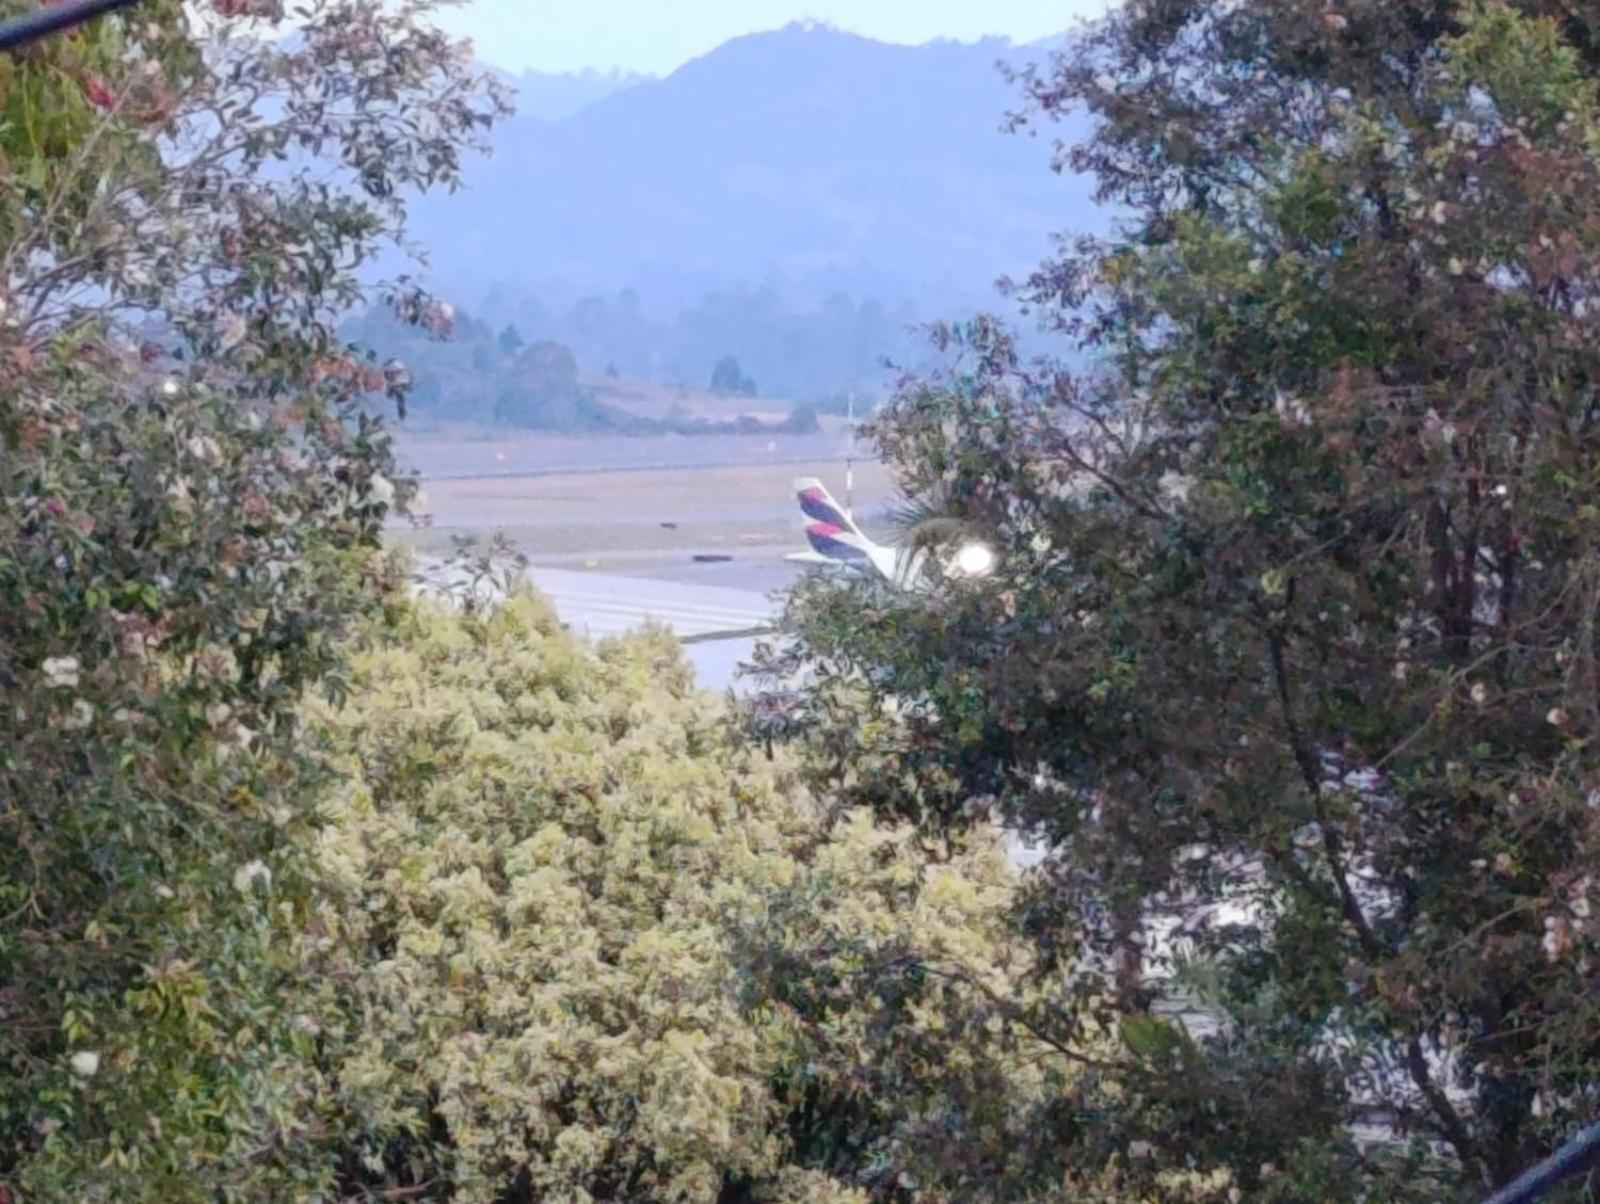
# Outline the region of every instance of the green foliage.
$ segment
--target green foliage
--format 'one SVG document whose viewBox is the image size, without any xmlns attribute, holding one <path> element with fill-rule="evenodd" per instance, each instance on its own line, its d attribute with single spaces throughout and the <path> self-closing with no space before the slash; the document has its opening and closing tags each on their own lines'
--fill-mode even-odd
<svg viewBox="0 0 1600 1204">
<path fill-rule="evenodd" d="M 92 210 L 101 173 L 113 174 L 134 195 L 159 187 L 161 162 L 149 135 L 171 120 L 174 90 L 191 82 L 198 66 L 185 36 L 178 3 L 162 0 L 144 7 L 137 27 L 114 21 L 90 23 L 69 37 L 45 40 L 0 61 L 0 245 L 11 245 L 29 223 L 41 245 L 51 245 Z M 30 5 L 0 4 L 0 14 L 10 18 Z"/>
<path fill-rule="evenodd" d="M 340 691 L 341 639 L 389 606 L 396 584 L 378 540 L 385 516 L 405 502 L 382 425 L 357 406 L 364 390 L 403 390 L 338 344 L 333 324 L 361 288 L 354 272 L 397 232 L 402 192 L 454 180 L 461 154 L 500 106 L 425 19 L 428 5 L 309 4 L 284 42 L 271 3 L 223 0 L 205 7 L 158 3 L 47 42 L 0 64 L 0 724 L 0 1189 L 31 1201 L 299 1198 L 321 1171 L 301 1141 L 307 1045 L 283 988 L 296 970 L 295 921 L 307 891 L 298 849 L 322 778 L 297 736 L 299 697 L 310 685 Z M 395 297 L 413 320 L 430 321 L 434 309 L 405 289 Z M 285 158 L 320 154 L 346 169 L 336 185 L 327 170 Z M 350 114 L 331 116 L 327 94 L 346 97 Z M 435 114 L 427 130 L 409 119 L 418 106 Z"/>
<path fill-rule="evenodd" d="M 785 768 L 739 748 L 665 633 L 604 644 L 595 655 L 564 635 L 543 600 L 522 594 L 489 613 L 455 615 L 424 606 L 356 664 L 349 704 L 318 716 L 341 787 L 316 844 L 323 887 L 306 920 L 306 1008 L 327 1026 L 319 1035 L 329 1097 L 320 1110 L 347 1138 L 342 1194 L 408 1191 L 465 1200 L 962 1200 L 1000 1179 L 1019 1186 L 1060 1175 L 1060 1153 L 1035 1158 L 1056 1127 L 1035 1123 L 1045 1044 L 994 998 L 1018 986 L 1028 959 L 1003 923 L 1016 883 L 989 835 L 935 855 L 906 830 L 879 828 L 861 816 L 826 831 Z"/>
<path fill-rule="evenodd" d="M 1594 289 L 1600 276 L 1595 21 L 1582 6 L 1529 3 L 1129 3 L 1047 71 L 1024 81 L 1047 116 L 1083 103 L 1101 119 L 1095 136 L 1066 152 L 1128 216 L 1114 239 L 1076 242 L 1022 286 L 1099 360 L 1080 375 L 1023 363 L 1006 333 L 985 322 L 947 336 L 955 358 L 947 373 L 907 385 L 874 429 L 908 494 L 997 539 L 996 574 L 899 596 L 872 582 L 806 585 L 791 604 L 796 639 L 771 653 L 774 675 L 812 674 L 787 714 L 817 788 L 939 833 L 992 813 L 1045 839 L 1047 861 L 1018 917 L 1044 958 L 1099 954 L 1107 995 L 1126 1016 L 1185 1005 L 1221 1029 L 1192 1048 L 1142 1020 L 1122 1028 L 1132 1060 L 1117 1070 L 1126 1106 L 1100 1121 L 1129 1188 L 1155 1193 L 1177 1167 L 1218 1174 L 1248 1200 L 1476 1200 L 1591 1119 L 1600 1078 L 1592 975 L 1597 955 L 1595 590 L 1598 383 Z"/>
</svg>

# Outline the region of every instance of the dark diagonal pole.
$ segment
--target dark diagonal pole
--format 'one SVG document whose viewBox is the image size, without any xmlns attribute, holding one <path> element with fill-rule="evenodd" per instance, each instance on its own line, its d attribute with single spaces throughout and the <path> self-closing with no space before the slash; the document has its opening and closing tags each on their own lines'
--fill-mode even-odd
<svg viewBox="0 0 1600 1204">
<path fill-rule="evenodd" d="M 138 4 L 142 0 L 59 0 L 59 2 L 44 5 L 25 15 L 0 24 L 0 53 L 11 52 L 43 38 L 101 16 Z"/>
<path fill-rule="evenodd" d="M 1527 1171 L 1487 1200 L 1484 1204 L 1529 1204 L 1542 1198 L 1555 1186 L 1600 1165 L 1600 1123 L 1583 1130 L 1551 1156 Z"/>
</svg>

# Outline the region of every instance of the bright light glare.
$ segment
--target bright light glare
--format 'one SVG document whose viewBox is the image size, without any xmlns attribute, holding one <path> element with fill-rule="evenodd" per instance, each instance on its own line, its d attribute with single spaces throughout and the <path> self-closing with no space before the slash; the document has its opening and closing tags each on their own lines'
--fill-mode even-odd
<svg viewBox="0 0 1600 1204">
<path fill-rule="evenodd" d="M 983 543 L 971 542 L 963 545 L 958 551 L 955 560 L 955 566 L 961 574 L 971 577 L 980 577 L 988 575 L 995 566 L 996 557 L 992 549 Z"/>
</svg>

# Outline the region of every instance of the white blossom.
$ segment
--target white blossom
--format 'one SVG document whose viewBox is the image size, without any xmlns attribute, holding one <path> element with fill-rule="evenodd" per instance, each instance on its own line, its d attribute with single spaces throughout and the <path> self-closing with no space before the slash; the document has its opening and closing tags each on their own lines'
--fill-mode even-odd
<svg viewBox="0 0 1600 1204">
<path fill-rule="evenodd" d="M 1304 401 L 1298 397 L 1287 396 L 1278 390 L 1275 397 L 1274 407 L 1278 418 L 1287 425 L 1293 426 L 1308 425 L 1311 420 L 1310 410 Z"/>
<path fill-rule="evenodd" d="M 1544 920 L 1544 935 L 1541 941 L 1541 947 L 1547 959 L 1552 962 L 1557 961 L 1570 948 L 1572 936 L 1570 924 L 1564 918 L 1552 916 Z"/>
<path fill-rule="evenodd" d="M 233 877 L 233 885 L 238 892 L 249 894 L 259 882 L 264 889 L 270 889 L 272 878 L 271 870 L 261 860 L 253 860 L 237 868 Z"/>
<path fill-rule="evenodd" d="M 98 1072 L 100 1065 L 100 1055 L 97 1051 L 82 1050 L 72 1053 L 69 1062 L 72 1073 L 82 1079 L 93 1078 Z"/>
<path fill-rule="evenodd" d="M 75 656 L 49 657 L 43 662 L 42 669 L 46 677 L 48 685 L 54 688 L 72 688 L 78 686 L 80 679 L 80 662 Z"/>
<path fill-rule="evenodd" d="M 60 721 L 61 729 L 75 731 L 87 730 L 94 722 L 94 708 L 89 702 L 83 699 L 77 699 L 68 715 Z"/>
<path fill-rule="evenodd" d="M 393 484 L 381 474 L 374 473 L 368 484 L 368 494 L 375 503 L 385 505 L 391 505 L 395 497 L 395 490 Z"/>
<path fill-rule="evenodd" d="M 216 440 L 208 436 L 193 436 L 187 442 L 187 449 L 190 455 L 208 464 L 217 464 L 221 458 L 221 450 Z"/>
<path fill-rule="evenodd" d="M 1586 875 L 1570 887 L 1568 898 L 1569 908 L 1574 916 L 1581 920 L 1587 920 L 1591 914 L 1591 905 L 1589 897 L 1593 887 L 1593 880 L 1591 876 Z"/>
<path fill-rule="evenodd" d="M 217 322 L 217 332 L 219 345 L 223 351 L 231 350 L 244 340 L 246 332 L 246 324 L 243 318 L 235 313 L 229 312 L 222 315 Z"/>
</svg>

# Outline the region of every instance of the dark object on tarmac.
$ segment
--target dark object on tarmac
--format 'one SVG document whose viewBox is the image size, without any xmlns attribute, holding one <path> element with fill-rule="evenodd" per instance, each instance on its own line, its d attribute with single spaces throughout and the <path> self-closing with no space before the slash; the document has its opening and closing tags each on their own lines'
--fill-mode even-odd
<svg viewBox="0 0 1600 1204">
<path fill-rule="evenodd" d="M 696 554 L 691 557 L 695 562 L 704 563 L 715 563 L 728 562 L 733 560 L 732 555 L 720 554 Z"/>
<path fill-rule="evenodd" d="M 675 522 L 664 521 L 659 524 L 663 529 L 676 530 L 679 525 Z"/>
<path fill-rule="evenodd" d="M 0 52 L 14 51 L 36 41 L 86 21 L 138 4 L 142 0 L 63 0 L 63 2 L 45 6 L 0 26 Z"/>
</svg>

